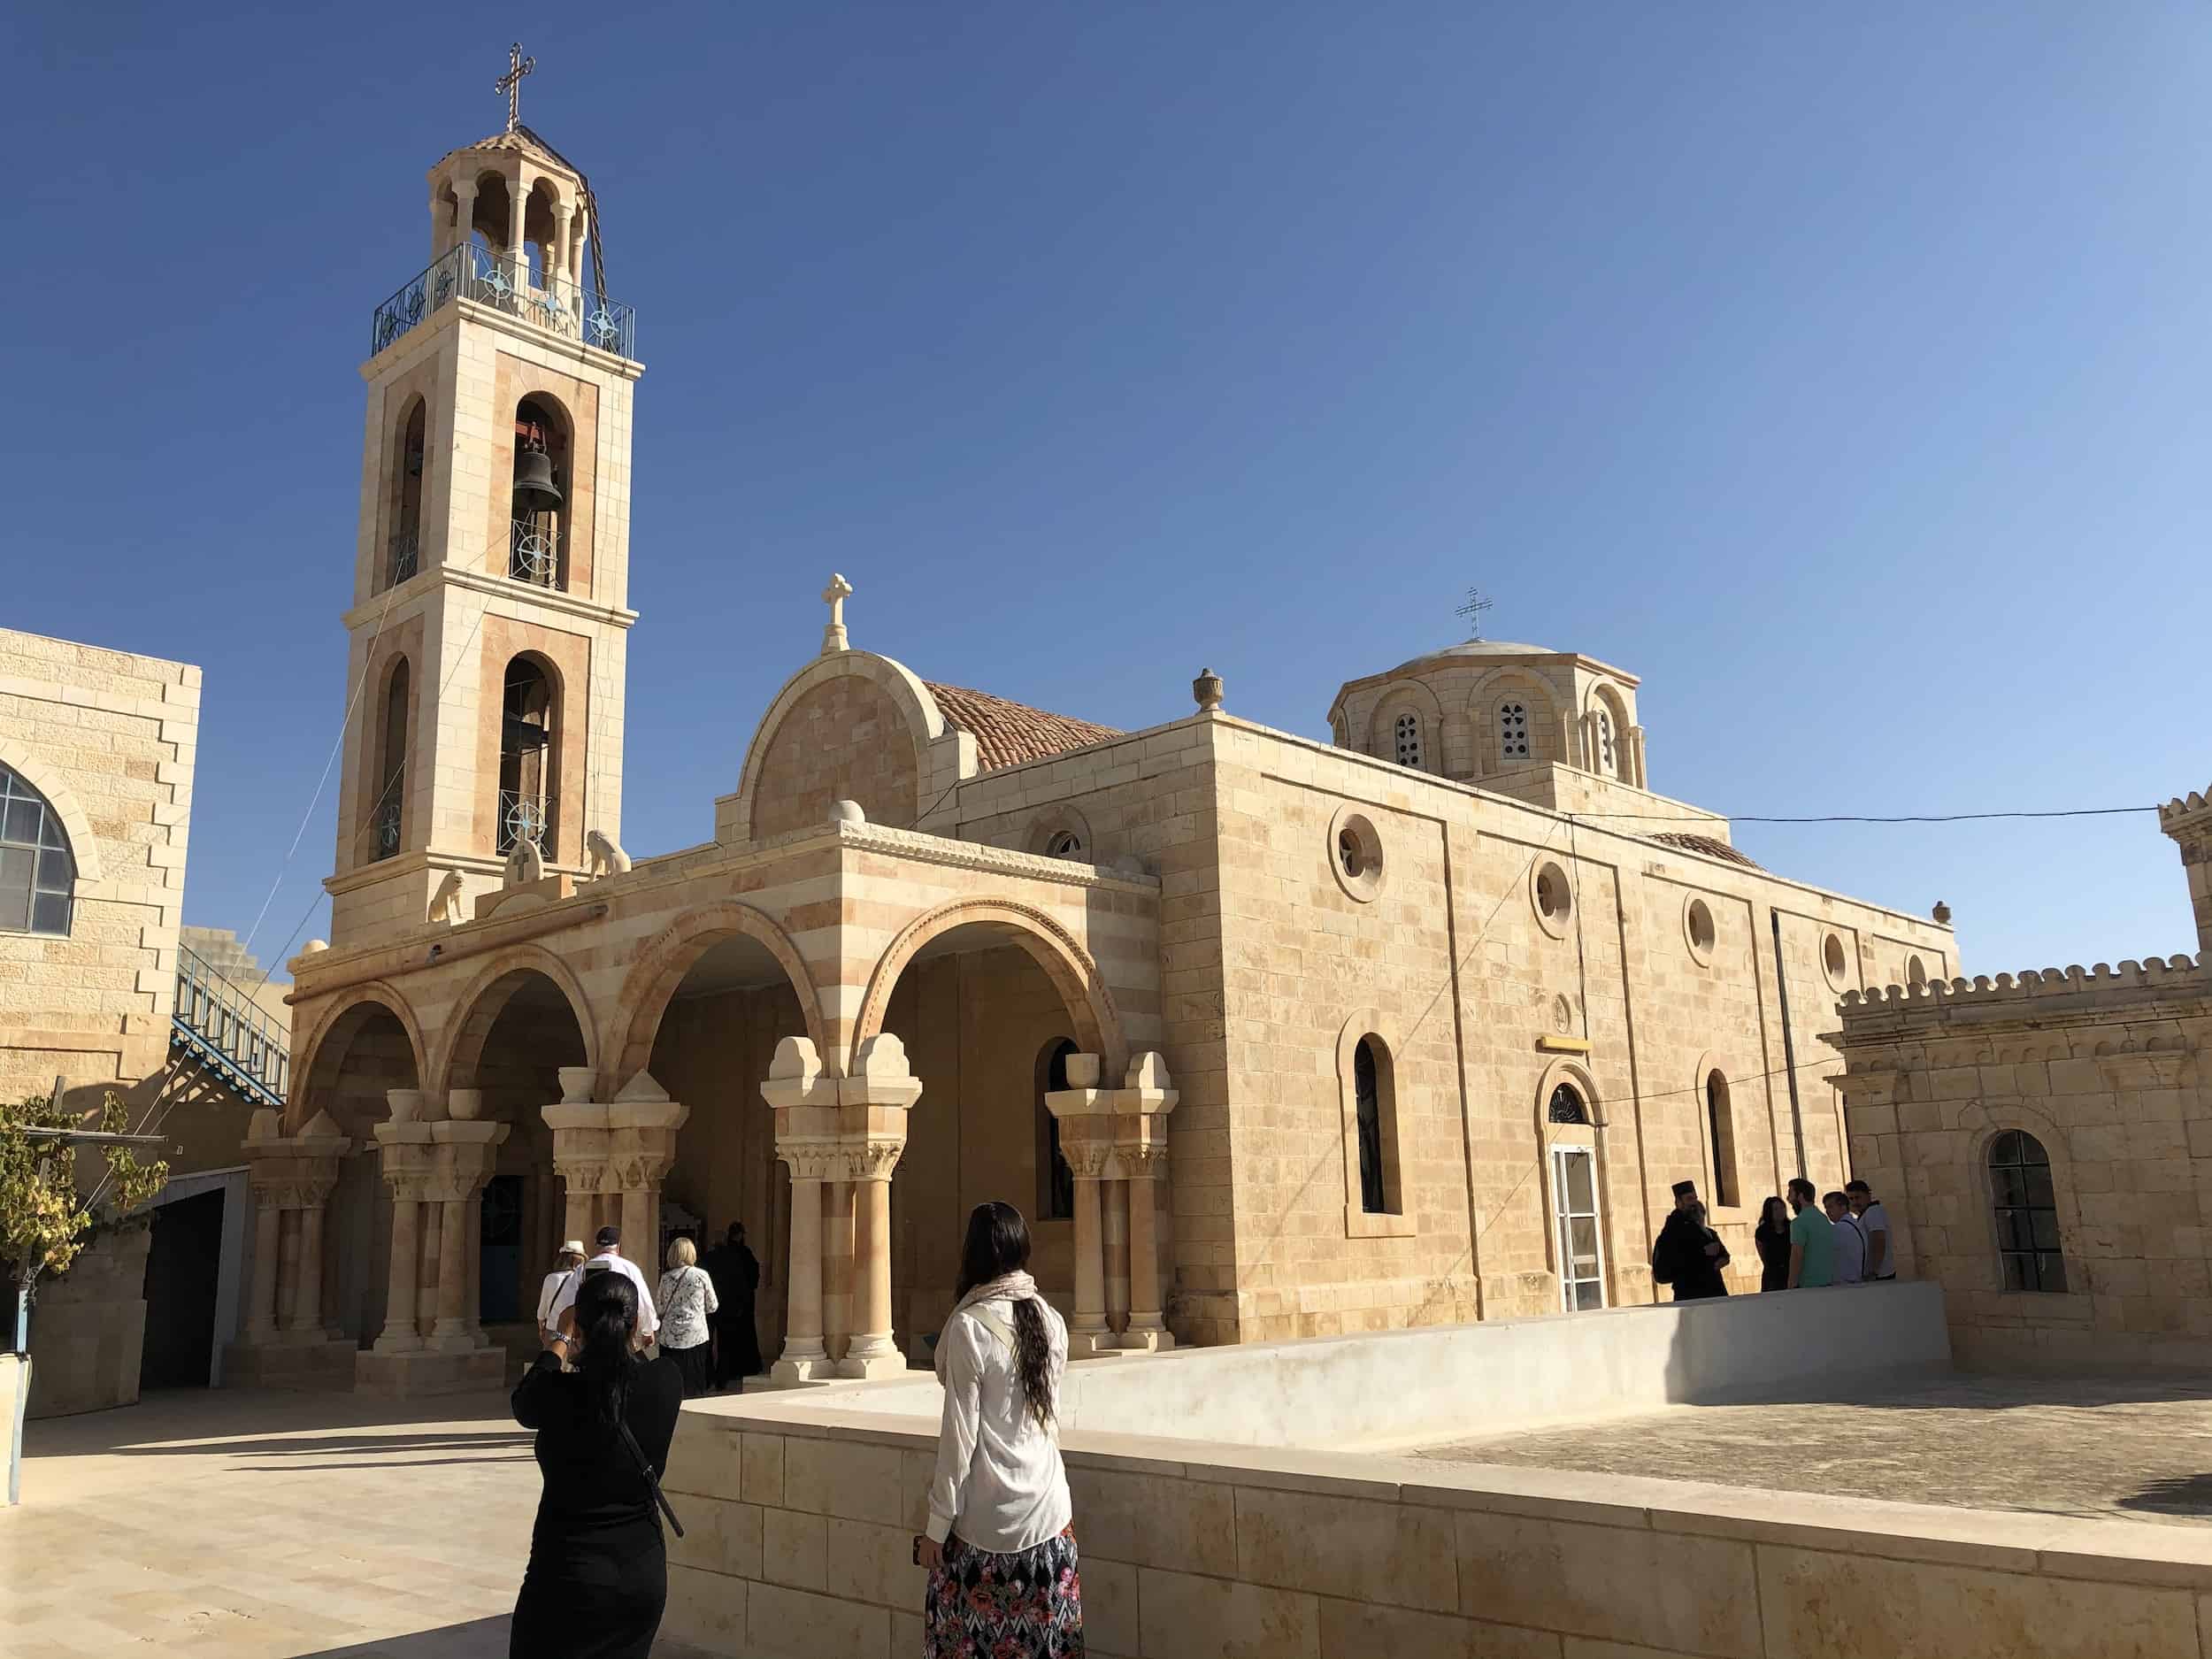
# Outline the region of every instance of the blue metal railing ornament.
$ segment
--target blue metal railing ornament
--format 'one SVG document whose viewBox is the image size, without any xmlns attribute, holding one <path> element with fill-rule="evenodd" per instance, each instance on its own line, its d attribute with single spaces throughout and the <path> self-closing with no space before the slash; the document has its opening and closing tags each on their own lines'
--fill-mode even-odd
<svg viewBox="0 0 2212 1659">
<path fill-rule="evenodd" d="M 625 357 L 634 358 L 635 313 L 633 307 L 591 295 L 565 276 L 541 277 L 525 258 L 498 254 L 472 242 L 449 250 L 376 308 L 373 317 L 372 355 L 379 354 L 456 298 L 487 305 L 549 331 Z"/>
</svg>

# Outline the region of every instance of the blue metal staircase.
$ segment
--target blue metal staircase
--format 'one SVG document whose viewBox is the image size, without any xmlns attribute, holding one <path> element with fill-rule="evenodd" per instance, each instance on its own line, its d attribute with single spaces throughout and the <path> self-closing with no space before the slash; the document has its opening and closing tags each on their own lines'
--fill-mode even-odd
<svg viewBox="0 0 2212 1659">
<path fill-rule="evenodd" d="M 185 1062 L 254 1104 L 281 1109 L 288 1081 L 288 1033 L 201 955 L 180 944 L 171 1045 L 173 1060 Z"/>
</svg>

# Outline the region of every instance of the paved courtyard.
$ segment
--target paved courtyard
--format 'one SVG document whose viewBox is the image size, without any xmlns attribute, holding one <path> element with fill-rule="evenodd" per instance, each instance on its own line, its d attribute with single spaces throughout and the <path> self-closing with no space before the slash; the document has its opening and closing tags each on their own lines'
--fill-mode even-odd
<svg viewBox="0 0 2212 1659">
<path fill-rule="evenodd" d="M 150 1395 L 139 1407 L 27 1424 L 22 1505 L 0 1510 L 0 1652 L 51 1659 L 207 1654 L 249 1659 L 505 1659 L 508 1615 L 522 1573 L 539 1484 L 527 1435 L 507 1418 L 504 1394 L 393 1404 L 335 1394 L 192 1391 Z M 668 1659 L 689 1651 L 664 1643 Z"/>
<path fill-rule="evenodd" d="M 1427 1448 L 1410 1455 L 1430 1459 L 1654 1477 L 1790 1492 L 1851 1494 L 1899 1502 L 2200 1526 L 2212 1524 L 2212 1390 L 2124 1381 L 2055 1380 L 1961 1376 L 1905 1388 L 1870 1387 L 1852 1404 L 1800 1402 L 1674 1407 L 1658 1412 L 1490 1436 Z"/>
</svg>

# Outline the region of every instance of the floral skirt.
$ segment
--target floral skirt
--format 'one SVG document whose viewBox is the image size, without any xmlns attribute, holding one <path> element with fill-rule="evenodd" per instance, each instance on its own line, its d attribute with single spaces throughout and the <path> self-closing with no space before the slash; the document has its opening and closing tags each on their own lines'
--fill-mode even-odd
<svg viewBox="0 0 2212 1659">
<path fill-rule="evenodd" d="M 924 1616 L 924 1659 L 1080 1659 L 1085 1652 L 1076 1543 L 1071 1525 L 1058 1535 L 1016 1554 L 995 1554 L 976 1549 L 953 1536 L 945 1540 L 943 1566 L 929 1573 Z"/>
</svg>

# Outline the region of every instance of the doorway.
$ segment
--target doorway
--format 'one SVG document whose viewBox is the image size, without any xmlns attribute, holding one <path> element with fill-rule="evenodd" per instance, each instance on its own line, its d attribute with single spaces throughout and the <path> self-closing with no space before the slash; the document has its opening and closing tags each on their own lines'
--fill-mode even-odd
<svg viewBox="0 0 2212 1659">
<path fill-rule="evenodd" d="M 520 1318 L 520 1279 L 523 1236 L 523 1177 L 512 1174 L 494 1176 L 487 1184 L 481 1199 L 480 1232 L 480 1276 L 479 1318 L 485 1325 L 518 1322 Z"/>
<path fill-rule="evenodd" d="M 222 1256 L 226 1193 L 220 1187 L 162 1204 L 153 1211 L 144 1289 L 146 1314 L 139 1390 L 209 1386 L 212 1381 L 220 1263 Z"/>
<path fill-rule="evenodd" d="M 1550 1150 L 1552 1180 L 1558 1233 L 1557 1247 L 1563 1310 L 1571 1311 L 1601 1309 L 1604 1305 L 1602 1246 L 1597 1204 L 1594 1149 L 1585 1147 L 1555 1144 Z"/>
</svg>

